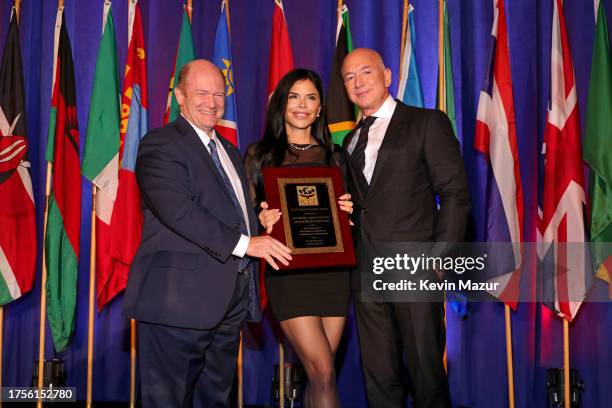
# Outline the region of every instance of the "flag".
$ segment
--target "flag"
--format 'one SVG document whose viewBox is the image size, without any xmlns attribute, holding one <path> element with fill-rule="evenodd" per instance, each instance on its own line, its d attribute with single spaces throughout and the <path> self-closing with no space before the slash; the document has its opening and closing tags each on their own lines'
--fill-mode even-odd
<svg viewBox="0 0 612 408">
<path fill-rule="evenodd" d="M 611 283 L 612 267 L 612 253 L 611 249 L 612 233 L 612 155 L 610 148 L 612 141 L 612 58 L 604 3 L 600 1 L 596 9 L 596 25 L 587 108 L 586 127 L 584 141 L 584 159 L 591 168 L 589 189 L 590 193 L 591 215 L 590 235 L 591 245 L 594 255 L 595 268 L 598 272 L 598 276 Z M 609 291 L 612 296 L 612 283 Z"/>
<path fill-rule="evenodd" d="M 438 52 L 439 64 L 438 75 L 437 108 L 446 113 L 451 123 L 455 136 L 457 136 L 457 129 L 455 117 L 454 98 L 450 36 L 450 31 L 446 4 L 446 0 L 439 0 L 439 47 Z M 467 298 L 463 293 L 456 291 L 448 291 L 447 296 L 448 302 L 452 310 L 456 313 L 463 319 L 467 317 Z M 439 205 L 439 197 L 435 198 Z"/>
<path fill-rule="evenodd" d="M 34 199 L 29 171 L 30 166 L 27 153 L 28 145 L 26 126 L 25 95 L 18 27 L 14 11 L 11 18 L 0 71 L 0 226 L 0 300 L 0 306 L 20 297 L 32 288 L 34 280 L 36 256 L 36 233 Z"/>
<path fill-rule="evenodd" d="M 479 98 L 474 147 L 485 156 L 487 163 L 486 173 L 482 177 L 486 192 L 484 217 L 485 221 L 484 241 L 496 243 L 506 242 L 519 243 L 523 241 L 523 225 L 524 217 L 523 198 L 516 130 L 516 122 L 514 106 L 507 29 L 504 4 L 504 0 L 494 0 L 494 17 L 491 35 L 489 61 L 485 71 L 485 76 Z M 489 253 L 488 269 L 489 280 L 499 283 L 497 292 L 491 293 L 514 309 L 517 307 L 522 259 L 521 245 L 514 245 L 506 251 L 501 248 L 493 248 Z"/>
<path fill-rule="evenodd" d="M 274 0 L 274 4 L 270 55 L 268 83 L 268 98 L 270 98 L 279 81 L 283 76 L 294 68 L 293 61 L 293 57 L 289 35 L 281 0 Z M 266 262 L 260 262 L 259 275 L 260 300 L 262 309 L 266 308 L 268 301 L 265 285 L 263 284 L 266 267 Z"/>
<path fill-rule="evenodd" d="M 52 188 L 48 203 L 48 211 L 45 240 L 45 263 L 47 270 L 46 292 L 48 320 L 56 350 L 61 351 L 66 347 L 74 331 L 75 321 L 81 209 L 81 185 L 79 152 L 80 139 L 77 120 L 76 101 L 76 89 L 71 48 L 62 8 L 57 10 L 54 41 L 54 57 L 52 96 L 46 152 L 46 160 L 52 163 Z"/>
<path fill-rule="evenodd" d="M 284 75 L 294 68 L 293 56 L 290 39 L 284 13 L 282 2 L 281 0 L 275 0 L 273 13 L 272 30 L 269 66 L 268 86 L 267 91 L 268 97 L 270 97 L 279 81 Z"/>
<path fill-rule="evenodd" d="M 417 66 L 415 50 L 415 43 L 414 12 L 414 7 L 409 3 L 408 10 L 408 24 L 406 30 L 406 39 L 403 51 L 403 58 L 401 62 L 401 69 L 398 90 L 397 98 L 406 104 L 417 107 L 424 107 L 424 102 L 420 78 Z"/>
<path fill-rule="evenodd" d="M 348 9 L 346 5 L 343 5 L 340 13 L 338 19 L 336 34 L 336 48 L 334 52 L 333 62 L 328 91 L 327 102 L 327 119 L 334 143 L 341 145 L 344 138 L 355 126 L 356 111 L 354 105 L 349 99 L 345 88 L 341 70 L 343 61 L 346 55 L 353 50 L 352 37 L 350 30 L 350 25 Z"/>
<path fill-rule="evenodd" d="M 438 79 L 437 108 L 446 113 L 451 122 L 455 135 L 457 135 L 454 95 L 453 81 L 452 58 L 450 36 L 450 30 L 446 0 L 439 0 L 439 56 Z"/>
<path fill-rule="evenodd" d="M 120 133 L 120 99 L 115 34 L 110 3 L 105 3 L 103 17 L 103 32 L 98 51 L 88 119 L 87 136 L 83 157 L 82 174 L 93 183 L 97 189 L 95 199 L 95 218 L 96 276 L 101 279 L 96 279 L 96 292 L 98 296 L 98 307 L 104 301 L 108 300 L 109 293 L 104 293 L 107 276 L 110 276 L 113 262 L 110 256 L 111 234 L 111 218 L 116 198 L 118 185 L 118 176 Z"/>
<path fill-rule="evenodd" d="M 584 219 L 585 195 L 582 162 L 580 128 L 577 93 L 566 27 L 561 0 L 554 0 L 551 51 L 551 85 L 549 106 L 542 150 L 544 163 L 543 168 L 538 225 L 538 254 L 543 263 L 544 279 L 543 296 L 557 314 L 570 321 L 574 318 L 590 286 L 591 276 L 586 265 L 588 261 L 584 247 L 586 230 Z"/>
<path fill-rule="evenodd" d="M 110 269 L 96 269 L 98 308 L 102 308 L 105 304 L 126 287 L 128 274 L 133 258 L 140 243 L 143 218 L 140 206 L 140 194 L 135 176 L 135 166 L 138 148 L 141 138 L 147 133 L 147 83 L 145 47 L 140 10 L 138 3 L 129 2 L 128 49 L 121 100 L 121 111 L 119 157 L 120 168 L 116 200 L 113 208 L 110 226 L 110 239 L 109 255 L 111 259 Z"/>
<path fill-rule="evenodd" d="M 187 6 L 185 4 L 183 13 L 181 29 L 179 38 L 179 42 L 175 61 L 173 74 L 170 80 L 167 102 L 164 119 L 164 123 L 168 123 L 175 120 L 179 112 L 179 107 L 174 92 L 174 81 L 178 79 L 180 69 L 187 63 L 195 59 L 195 53 L 192 34 L 190 13 L 188 14 Z"/>
<path fill-rule="evenodd" d="M 231 51 L 229 25 L 229 16 L 225 1 L 222 1 L 221 12 L 217 27 L 215 41 L 213 57 L 213 61 L 222 71 L 224 75 L 226 84 L 225 89 L 226 96 L 224 114 L 215 128 L 218 132 L 236 146 L 238 146 L 238 135 L 234 75 Z"/>
</svg>

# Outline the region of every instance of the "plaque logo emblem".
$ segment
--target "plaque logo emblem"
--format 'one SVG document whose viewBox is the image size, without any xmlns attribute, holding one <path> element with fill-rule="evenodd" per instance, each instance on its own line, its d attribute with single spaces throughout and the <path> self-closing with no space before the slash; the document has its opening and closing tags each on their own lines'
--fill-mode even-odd
<svg viewBox="0 0 612 408">
<path fill-rule="evenodd" d="M 299 206 L 318 206 L 319 204 L 316 187 L 311 185 L 309 186 L 297 186 L 298 202 Z"/>
</svg>

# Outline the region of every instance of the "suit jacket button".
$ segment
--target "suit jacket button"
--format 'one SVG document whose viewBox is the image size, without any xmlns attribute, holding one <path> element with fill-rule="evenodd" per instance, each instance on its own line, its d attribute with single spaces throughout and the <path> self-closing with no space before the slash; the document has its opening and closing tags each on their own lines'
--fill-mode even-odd
<svg viewBox="0 0 612 408">
<path fill-rule="evenodd" d="M 238 230 L 240 229 L 240 225 L 239 223 L 235 223 L 234 227 L 237 231 Z"/>
</svg>

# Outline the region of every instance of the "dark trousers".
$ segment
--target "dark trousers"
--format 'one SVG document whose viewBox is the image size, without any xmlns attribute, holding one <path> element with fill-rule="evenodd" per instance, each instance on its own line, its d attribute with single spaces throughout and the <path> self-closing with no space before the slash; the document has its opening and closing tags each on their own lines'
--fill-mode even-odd
<svg viewBox="0 0 612 408">
<path fill-rule="evenodd" d="M 186 329 L 142 322 L 138 322 L 139 350 L 139 360 L 143 407 L 205 407 L 229 407 L 229 397 L 235 373 L 241 325 L 247 312 L 248 300 L 247 290 L 248 282 L 246 275 L 239 275 L 230 305 L 224 317 L 216 327 L 205 330 Z M 201 310 L 194 309 L 192 313 L 201 313 Z M 202 308 L 206 307 L 204 298 Z"/>
<path fill-rule="evenodd" d="M 443 358 L 445 343 L 445 333 L 442 303 L 374 302 L 361 302 L 360 292 L 353 292 L 353 297 L 358 326 L 361 355 L 368 400 L 370 408 L 406 408 L 408 382 L 412 384 L 413 407 L 418 408 L 451 408 L 447 378 L 443 364 Z"/>
</svg>

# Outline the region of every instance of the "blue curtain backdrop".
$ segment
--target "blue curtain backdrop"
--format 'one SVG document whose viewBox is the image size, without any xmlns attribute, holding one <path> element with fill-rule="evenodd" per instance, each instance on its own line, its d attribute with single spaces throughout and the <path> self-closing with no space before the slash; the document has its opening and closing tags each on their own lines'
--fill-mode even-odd
<svg viewBox="0 0 612 408">
<path fill-rule="evenodd" d="M 525 200 L 525 240 L 535 241 L 538 151 L 544 127 L 549 86 L 552 0 L 506 0 L 520 161 Z M 503 305 L 491 303 L 469 304 L 469 318 L 460 321 L 453 313 L 448 313 L 448 367 L 454 407 L 504 407 L 508 405 Z M 484 164 L 472 147 L 478 97 L 485 68 L 493 11 L 492 0 L 448 0 L 458 129 L 468 173 L 474 208 L 473 226 L 476 239 L 482 236 L 483 193 L 473 180 Z M 56 11 L 56 1 L 28 0 L 22 2 L 20 29 L 25 78 L 32 177 L 37 208 L 39 243 L 42 237 L 45 178 L 44 153 L 51 95 L 53 31 Z M 230 0 L 232 39 L 241 150 L 261 136 L 264 115 L 273 0 Z M 538 303 L 525 303 L 512 315 L 515 380 L 517 407 L 546 407 L 546 367 L 562 367 L 562 322 Z M 612 356 L 610 342 L 612 335 L 612 308 L 609 303 L 586 303 L 570 327 L 571 362 L 586 383 L 583 407 L 607 407 L 612 399 Z M 152 128 L 161 125 L 176 48 L 182 11 L 181 1 L 141 0 L 149 79 L 149 122 Z M 129 323 L 121 315 L 121 295 L 95 316 L 94 401 L 127 401 L 129 397 Z M 285 0 L 284 4 L 296 65 L 317 70 L 327 84 L 334 49 L 337 0 Z M 103 0 L 66 0 L 64 13 L 72 45 L 75 68 L 79 128 L 82 140 L 86 137 L 88 108 L 101 29 Z M 38 339 L 40 278 L 31 293 L 5 307 L 3 386 L 24 386 L 30 383 L 34 359 L 38 358 Z M 392 94 L 397 91 L 402 13 L 402 0 L 346 0 L 350 13 L 354 46 L 376 48 L 393 72 Z M 77 398 L 83 400 L 86 392 L 87 318 L 91 191 L 91 184 L 83 180 L 83 203 L 76 331 L 69 349 L 56 355 L 47 332 L 46 357 L 58 356 L 65 361 L 70 385 L 77 387 Z M 273 361 L 277 361 L 274 325 L 267 318 L 262 325 L 249 326 L 245 333 L 245 403 L 250 404 L 269 404 Z M 594 27 L 593 0 L 565 0 L 565 10 L 576 77 L 581 118 L 584 126 Z M 427 108 L 435 105 L 437 61 L 437 0 L 411 0 L 415 8 L 416 52 Z M 338 379 L 343 407 L 366 407 L 355 324 L 351 317 L 347 323 L 345 340 L 338 358 Z M 197 57 L 211 58 L 221 0 L 194 0 L 193 29 Z M 113 2 L 120 70 L 124 68 L 127 43 L 127 0 Z M 0 51 L 4 46 L 12 1 L 4 0 L 0 5 Z M 612 14 L 612 0 L 603 0 L 609 19 Z M 608 289 L 598 280 L 593 290 L 602 293 Z M 534 266 L 536 259 L 525 259 Z"/>
</svg>

